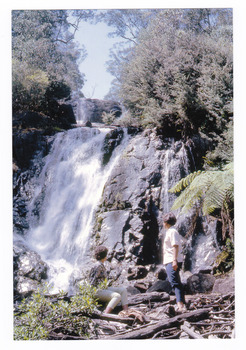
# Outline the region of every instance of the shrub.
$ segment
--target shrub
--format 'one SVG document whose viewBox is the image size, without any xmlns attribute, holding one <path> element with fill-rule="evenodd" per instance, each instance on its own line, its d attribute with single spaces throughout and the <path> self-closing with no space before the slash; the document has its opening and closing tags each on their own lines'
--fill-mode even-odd
<svg viewBox="0 0 246 350">
<path fill-rule="evenodd" d="M 90 320 L 89 316 L 97 306 L 97 302 L 95 298 L 95 288 L 90 286 L 89 284 L 84 283 L 79 286 L 79 292 L 69 300 L 69 298 L 64 298 L 64 292 L 61 292 L 57 297 L 55 303 L 48 293 L 49 289 L 46 285 L 40 289 L 29 298 L 25 298 L 18 307 L 14 315 L 14 340 L 31 340 L 54 339 L 54 335 L 58 332 L 67 335 L 89 337 Z"/>
<path fill-rule="evenodd" d="M 102 118 L 103 122 L 107 125 L 108 125 L 112 124 L 115 120 L 116 119 L 115 114 L 114 112 L 108 112 L 110 113 L 104 112 L 103 111 Z"/>
<path fill-rule="evenodd" d="M 178 13 L 170 21 L 163 12 L 156 16 L 145 30 L 142 30 L 138 38 L 138 42 L 127 56 L 119 70 L 119 95 L 124 105 L 134 116 L 141 117 L 142 125 L 151 126 L 156 126 L 164 128 L 170 127 L 182 130 L 184 135 L 201 131 L 205 133 L 213 132 L 220 134 L 232 116 L 232 92 L 233 88 L 232 55 L 232 27 L 226 22 L 204 31 L 194 30 L 192 21 L 188 25 L 182 22 L 182 13 Z"/>
<path fill-rule="evenodd" d="M 234 267 L 234 245 L 232 241 L 228 238 L 224 247 L 223 248 L 222 252 L 217 256 L 214 266 L 213 270 L 213 274 L 218 275 L 231 271 Z"/>
</svg>

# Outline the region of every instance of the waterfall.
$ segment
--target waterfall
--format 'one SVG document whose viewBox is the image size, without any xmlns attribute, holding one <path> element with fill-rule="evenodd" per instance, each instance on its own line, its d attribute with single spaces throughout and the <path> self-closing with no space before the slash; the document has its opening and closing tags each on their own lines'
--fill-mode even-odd
<svg viewBox="0 0 246 350">
<path fill-rule="evenodd" d="M 49 266 L 50 273 L 49 280 L 56 290 L 68 290 L 70 277 L 77 272 L 87 260 L 89 248 L 89 237 L 92 227 L 92 219 L 103 190 L 104 185 L 117 160 L 128 141 L 128 134 L 124 137 L 121 143 L 114 151 L 109 162 L 105 167 L 102 164 L 104 138 L 110 129 L 78 128 L 57 134 L 50 152 L 46 158 L 44 167 L 35 184 L 35 192 L 29 207 L 29 215 L 30 229 L 27 236 L 27 242 L 30 248 L 36 251 Z"/>
<path fill-rule="evenodd" d="M 161 175 L 162 179 L 162 189 L 161 193 L 162 203 L 162 211 L 165 213 L 169 212 L 172 206 L 175 197 L 173 194 L 169 193 L 169 189 L 175 185 L 181 178 L 188 175 L 190 167 L 189 160 L 185 147 L 184 143 L 179 141 L 175 142 L 174 139 L 170 139 L 167 149 L 163 152 L 162 167 Z"/>
<path fill-rule="evenodd" d="M 87 107 L 86 98 L 81 98 L 77 100 L 77 104 L 75 109 L 76 121 L 78 125 L 80 125 L 84 123 L 88 120 L 88 114 Z"/>
</svg>

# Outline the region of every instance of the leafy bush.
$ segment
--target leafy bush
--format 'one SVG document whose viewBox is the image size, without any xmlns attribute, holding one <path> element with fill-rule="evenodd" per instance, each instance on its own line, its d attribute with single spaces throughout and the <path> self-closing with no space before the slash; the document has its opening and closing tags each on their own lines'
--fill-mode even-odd
<svg viewBox="0 0 246 350">
<path fill-rule="evenodd" d="M 140 121 L 141 117 L 139 118 L 137 118 L 131 115 L 132 114 L 128 111 L 126 112 L 124 112 L 121 117 L 117 119 L 117 124 L 123 127 L 129 127 L 134 125 L 135 126 L 140 126 Z"/>
<path fill-rule="evenodd" d="M 54 82 L 63 83 L 75 92 L 80 90 L 83 84 L 83 74 L 79 72 L 78 60 L 85 57 L 85 51 L 78 48 L 72 41 L 72 35 L 69 31 L 69 20 L 68 22 L 69 11 L 63 10 L 16 10 L 12 12 L 12 33 L 13 93 L 13 107 L 14 111 L 24 110 L 27 109 L 36 111 L 40 110 L 40 105 L 43 101 L 45 92 L 48 86 Z"/>
<path fill-rule="evenodd" d="M 67 335 L 71 335 L 89 337 L 90 319 L 86 316 L 91 314 L 98 304 L 95 298 L 95 288 L 90 286 L 91 285 L 85 283 L 79 286 L 79 292 L 69 300 L 65 300 L 63 291 L 58 295 L 55 302 L 52 302 L 52 297 L 48 295 L 48 287 L 45 286 L 39 290 L 29 298 L 23 299 L 23 300 L 18 307 L 14 315 L 14 340 L 33 340 L 52 339 L 57 332 Z"/>
<path fill-rule="evenodd" d="M 117 93 L 122 102 L 131 113 L 141 120 L 141 124 L 149 127 L 156 126 L 164 128 L 179 129 L 185 135 L 201 131 L 205 133 L 214 132 L 219 135 L 228 122 L 232 112 L 232 15 L 230 9 L 168 9 L 157 12 L 155 16 L 148 17 L 150 22 L 138 31 L 132 47 L 120 50 L 111 62 L 111 72 L 115 75 L 117 82 Z M 114 26 L 119 27 L 118 21 L 113 21 Z M 124 16 L 130 16 L 130 13 L 123 13 Z"/>
<path fill-rule="evenodd" d="M 103 124 L 104 122 L 107 126 L 108 125 L 112 124 L 115 120 L 116 118 L 114 112 L 108 112 L 110 113 L 104 112 L 103 112 L 102 116 Z"/>
<path fill-rule="evenodd" d="M 228 238 L 226 241 L 226 243 L 222 251 L 217 257 L 215 263 L 214 262 L 213 274 L 218 275 L 228 272 L 234 268 L 234 245 L 232 241 Z"/>
</svg>

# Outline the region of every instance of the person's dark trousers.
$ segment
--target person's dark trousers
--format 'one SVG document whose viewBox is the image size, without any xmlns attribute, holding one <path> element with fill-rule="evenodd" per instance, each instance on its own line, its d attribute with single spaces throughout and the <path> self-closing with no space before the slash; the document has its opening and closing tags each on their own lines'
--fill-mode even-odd
<svg viewBox="0 0 246 350">
<path fill-rule="evenodd" d="M 175 292 L 176 298 L 176 302 L 181 302 L 185 303 L 184 293 L 184 289 L 182 284 L 180 278 L 179 272 L 182 266 L 182 263 L 178 263 L 178 269 L 175 271 L 172 266 L 172 263 L 169 263 L 165 265 L 165 266 L 168 278 L 169 281 L 171 285 Z"/>
</svg>

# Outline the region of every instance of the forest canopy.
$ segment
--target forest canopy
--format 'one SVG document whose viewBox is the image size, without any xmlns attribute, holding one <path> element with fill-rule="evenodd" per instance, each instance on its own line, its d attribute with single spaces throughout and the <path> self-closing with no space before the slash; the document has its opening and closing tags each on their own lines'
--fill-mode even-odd
<svg viewBox="0 0 246 350">
<path fill-rule="evenodd" d="M 55 84 L 62 84 L 67 91 L 77 92 L 81 90 L 84 82 L 84 76 L 79 70 L 78 63 L 86 57 L 86 53 L 85 48 L 79 49 L 77 44 L 73 41 L 75 32 L 78 28 L 78 25 L 81 20 L 87 20 L 93 17 L 93 12 L 90 10 L 72 11 L 62 10 L 16 10 L 12 12 L 12 53 L 13 107 L 14 111 L 26 109 L 31 110 L 41 110 L 45 99 L 46 89 Z"/>
<path fill-rule="evenodd" d="M 112 49 L 111 59 L 108 63 L 108 70 L 115 78 L 110 92 L 106 98 L 113 98 L 121 102 L 129 112 L 132 124 L 139 124 L 143 126 L 174 130 L 184 136 L 200 132 L 221 134 L 232 119 L 233 77 L 232 34 L 232 9 L 201 9 L 123 9 L 101 10 L 20 10 L 12 12 L 13 95 L 13 111 L 28 109 L 42 112 L 47 92 L 55 86 L 64 87 L 63 96 L 80 92 L 83 86 L 85 77 L 79 69 L 79 64 L 86 56 L 86 48 L 79 48 L 74 40 L 74 32 L 78 30 L 80 21 L 89 21 L 95 24 L 102 21 L 112 28 L 110 35 L 119 38 L 119 43 Z"/>
<path fill-rule="evenodd" d="M 111 35 L 120 35 L 129 44 L 125 47 L 119 46 L 112 52 L 112 59 L 108 64 L 108 69 L 115 77 L 111 95 L 119 98 L 130 112 L 135 121 L 143 125 L 178 129 L 182 129 L 183 134 L 194 133 L 201 131 L 205 133 L 214 132 L 220 134 L 232 117 L 233 79 L 232 30 L 232 14 L 231 9 L 169 9 L 160 11 L 118 10 L 118 18 L 121 14 L 123 21 L 117 20 L 113 21 L 111 16 L 105 14 L 105 21 L 117 28 Z M 137 23 L 137 31 L 132 30 L 133 23 Z"/>
</svg>

